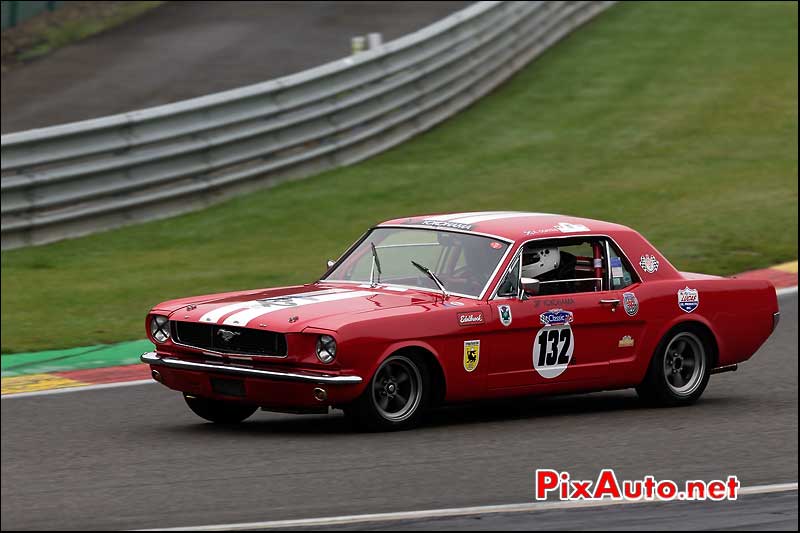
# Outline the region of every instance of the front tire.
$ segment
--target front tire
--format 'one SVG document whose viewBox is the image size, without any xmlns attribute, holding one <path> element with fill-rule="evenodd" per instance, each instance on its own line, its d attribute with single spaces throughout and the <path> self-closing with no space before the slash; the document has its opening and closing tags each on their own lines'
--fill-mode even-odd
<svg viewBox="0 0 800 533">
<path fill-rule="evenodd" d="M 676 406 L 692 404 L 701 396 L 707 385 L 712 367 L 712 344 L 705 333 L 693 327 L 678 327 L 665 336 L 659 344 L 652 359 L 645 379 L 636 389 L 639 396 L 648 403 L 664 406 Z"/>
<path fill-rule="evenodd" d="M 186 394 L 184 394 L 184 398 L 187 404 L 192 411 L 203 419 L 216 423 L 223 424 L 233 424 L 241 422 L 253 414 L 259 407 L 250 405 L 198 397 Z"/>
<path fill-rule="evenodd" d="M 389 357 L 382 363 L 359 398 L 344 411 L 361 428 L 372 431 L 387 431 L 409 429 L 418 425 L 427 406 L 430 393 L 430 378 L 424 363 L 412 355 L 398 354 Z"/>
</svg>

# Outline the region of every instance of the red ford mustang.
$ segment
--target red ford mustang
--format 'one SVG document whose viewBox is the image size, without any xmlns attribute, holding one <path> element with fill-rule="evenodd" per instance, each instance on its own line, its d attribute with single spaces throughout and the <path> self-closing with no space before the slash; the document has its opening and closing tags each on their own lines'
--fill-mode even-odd
<svg viewBox="0 0 800 533">
<path fill-rule="evenodd" d="M 330 407 L 339 408 L 369 429 L 397 429 L 415 426 L 428 406 L 493 397 L 634 388 L 649 402 L 664 405 L 690 404 L 702 394 L 711 374 L 736 369 L 736 364 L 749 359 L 775 328 L 779 315 L 775 289 L 768 281 L 740 280 L 678 271 L 639 233 L 618 224 L 558 215 L 514 212 L 482 212 L 409 217 L 389 221 L 372 228 L 336 261 L 330 261 L 322 279 L 308 285 L 191 297 L 158 304 L 147 314 L 146 329 L 157 350 L 141 356 L 151 367 L 154 379 L 183 394 L 191 410 L 207 420 L 224 423 L 240 422 L 260 408 L 286 412 L 326 412 Z"/>
</svg>

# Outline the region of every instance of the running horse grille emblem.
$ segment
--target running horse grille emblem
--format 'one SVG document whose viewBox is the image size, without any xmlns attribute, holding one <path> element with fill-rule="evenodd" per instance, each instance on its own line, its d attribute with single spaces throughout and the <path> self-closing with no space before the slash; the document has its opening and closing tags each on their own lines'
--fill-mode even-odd
<svg viewBox="0 0 800 533">
<path fill-rule="evenodd" d="M 240 335 L 240 332 L 237 332 L 223 329 L 218 329 L 217 334 L 222 338 L 223 342 L 227 343 L 231 341 L 235 337 Z"/>
</svg>

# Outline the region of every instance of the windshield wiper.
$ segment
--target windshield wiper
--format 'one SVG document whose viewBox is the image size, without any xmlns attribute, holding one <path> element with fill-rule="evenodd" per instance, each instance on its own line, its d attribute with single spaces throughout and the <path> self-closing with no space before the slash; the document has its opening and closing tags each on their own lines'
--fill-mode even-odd
<svg viewBox="0 0 800 533">
<path fill-rule="evenodd" d="M 412 260 L 411 261 L 412 265 L 421 271 L 429 277 L 439 288 L 442 292 L 443 296 L 443 300 L 449 298 L 449 293 L 445 288 L 443 284 L 436 275 L 428 268 Z"/>
<path fill-rule="evenodd" d="M 372 257 L 372 262 L 370 274 L 370 286 L 374 288 L 379 284 L 382 272 L 380 263 L 374 243 L 370 242 Z M 375 278 L 375 272 L 377 269 L 378 277 L 376 282 Z"/>
</svg>

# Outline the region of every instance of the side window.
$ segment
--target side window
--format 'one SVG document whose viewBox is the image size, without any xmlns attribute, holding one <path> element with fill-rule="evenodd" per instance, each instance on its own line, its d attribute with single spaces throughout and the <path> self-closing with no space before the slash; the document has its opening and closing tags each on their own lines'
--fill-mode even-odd
<svg viewBox="0 0 800 533">
<path fill-rule="evenodd" d="M 607 277 L 605 251 L 605 247 L 600 239 L 592 238 L 571 238 L 548 241 L 537 241 L 527 244 L 522 250 L 522 277 L 539 280 L 539 295 L 551 295 L 603 291 Z"/>
<path fill-rule="evenodd" d="M 500 283 L 498 287 L 497 294 L 498 297 L 517 297 L 519 288 L 518 286 L 519 282 L 519 261 L 518 258 L 515 262 L 513 267 L 509 270 Z"/>
<path fill-rule="evenodd" d="M 611 286 L 612 290 L 618 290 L 629 286 L 638 281 L 637 277 L 628 263 L 619 253 L 613 243 L 609 242 L 609 256 L 611 280 Z"/>
</svg>

